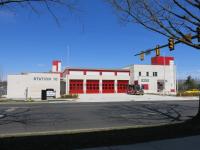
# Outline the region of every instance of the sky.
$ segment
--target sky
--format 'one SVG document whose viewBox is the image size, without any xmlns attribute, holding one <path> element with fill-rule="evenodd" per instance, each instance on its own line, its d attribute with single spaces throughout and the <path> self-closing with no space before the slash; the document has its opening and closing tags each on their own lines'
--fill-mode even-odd
<svg viewBox="0 0 200 150">
<path fill-rule="evenodd" d="M 63 68 L 67 66 L 74 67 L 99 68 L 121 68 L 133 64 L 150 64 L 151 57 L 156 55 L 153 53 L 146 57 L 144 61 L 140 61 L 139 57 L 133 56 L 138 52 L 154 47 L 158 44 L 162 45 L 167 43 L 168 39 L 156 33 L 150 31 L 137 24 L 122 24 L 111 7 L 102 0 L 85 0 L 80 2 L 79 6 L 80 10 L 71 13 L 69 12 L 57 9 L 56 12 L 59 18 L 60 25 L 58 25 L 53 17 L 44 9 L 40 10 L 39 14 L 35 14 L 26 8 L 19 8 L 15 10 L 1 9 L 0 10 L 0 72 L 3 73 L 5 79 L 7 74 L 18 74 L 22 72 L 45 72 L 51 70 L 51 64 L 53 60 L 61 60 Z M 200 74 L 200 51 L 181 44 L 175 46 L 175 50 L 171 52 L 166 48 L 161 50 L 161 55 L 170 56 L 175 57 L 175 62 L 177 66 L 177 76 L 181 79 L 191 74 L 194 78 L 199 78 Z"/>
</svg>

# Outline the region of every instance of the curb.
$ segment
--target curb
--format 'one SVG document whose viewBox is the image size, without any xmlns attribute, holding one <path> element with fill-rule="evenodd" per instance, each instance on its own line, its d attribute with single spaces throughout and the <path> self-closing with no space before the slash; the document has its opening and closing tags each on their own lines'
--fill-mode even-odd
<svg viewBox="0 0 200 150">
<path fill-rule="evenodd" d="M 148 127 L 158 127 L 164 125 L 168 125 L 163 123 L 164 124 L 158 124 L 153 126 L 147 125 L 128 126 L 118 127 L 99 128 L 84 129 L 72 130 L 66 130 L 52 131 L 36 132 L 26 132 L 22 133 L 8 134 L 0 134 L 0 141 L 3 138 L 9 138 L 13 137 L 12 138 L 22 137 L 39 136 L 54 135 L 58 135 L 77 134 L 84 133 L 99 132 L 112 131 L 121 130 L 136 129 Z"/>
</svg>

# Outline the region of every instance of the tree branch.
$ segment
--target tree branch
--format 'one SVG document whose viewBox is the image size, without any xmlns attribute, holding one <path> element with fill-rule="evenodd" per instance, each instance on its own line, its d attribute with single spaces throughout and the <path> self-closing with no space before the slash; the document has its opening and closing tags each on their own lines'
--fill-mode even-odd
<svg viewBox="0 0 200 150">
<path fill-rule="evenodd" d="M 156 2 L 154 3 L 158 3 L 156 4 L 160 6 L 158 7 L 160 7 L 169 13 L 180 19 L 187 21 L 192 24 L 195 25 L 199 26 L 200 24 L 199 22 L 195 22 L 191 20 L 187 17 L 186 16 L 182 16 L 176 13 L 171 10 L 168 9 L 162 5 L 156 0 L 153 0 Z"/>
<path fill-rule="evenodd" d="M 200 19 L 196 16 L 195 16 L 189 11 L 184 7 L 176 0 L 173 0 L 174 3 L 188 14 L 193 18 L 197 20 L 199 23 L 200 21 Z"/>
<path fill-rule="evenodd" d="M 198 8 L 199 10 L 200 8 L 200 0 L 198 3 L 194 3 L 190 0 L 185 0 L 186 2 L 193 6 Z"/>
</svg>

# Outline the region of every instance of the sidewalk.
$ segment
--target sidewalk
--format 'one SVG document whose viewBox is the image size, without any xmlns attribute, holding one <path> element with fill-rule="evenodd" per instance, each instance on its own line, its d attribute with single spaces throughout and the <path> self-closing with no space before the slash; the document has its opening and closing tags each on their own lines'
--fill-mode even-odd
<svg viewBox="0 0 200 150">
<path fill-rule="evenodd" d="M 80 94 L 78 99 L 60 99 L 62 98 L 44 100 L 38 99 L 33 99 L 30 101 L 25 101 L 25 99 L 4 99 L 0 99 L 0 104 L 13 103 L 18 103 L 16 104 L 23 103 L 34 103 L 32 104 L 39 103 L 68 103 L 79 102 L 77 103 L 86 102 L 120 102 L 139 101 L 182 101 L 193 100 L 197 100 L 200 98 L 196 97 L 183 97 L 169 96 L 145 94 L 146 95 L 130 95 L 124 93 L 120 94 Z M 5 102 L 3 101 L 5 100 Z"/>
<path fill-rule="evenodd" d="M 179 97 L 173 96 L 153 95 L 149 94 L 139 95 L 130 95 L 126 94 L 122 93 L 124 94 L 81 94 L 79 95 L 79 99 L 76 99 L 75 102 L 116 102 L 133 101 L 177 101 L 194 100 L 198 100 L 198 97 Z"/>
<path fill-rule="evenodd" d="M 82 149 L 78 149 L 81 150 L 200 150 L 200 135 L 196 136 L 192 136 L 183 138 L 172 139 L 156 141 L 143 143 L 128 145 L 113 146 L 107 147 L 92 148 Z"/>
</svg>

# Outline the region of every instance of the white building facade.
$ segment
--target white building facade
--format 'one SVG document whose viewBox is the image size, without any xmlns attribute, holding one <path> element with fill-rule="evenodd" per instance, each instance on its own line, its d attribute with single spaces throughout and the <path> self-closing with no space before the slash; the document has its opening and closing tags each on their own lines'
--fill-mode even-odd
<svg viewBox="0 0 200 150">
<path fill-rule="evenodd" d="M 142 86 L 144 90 L 145 93 L 155 93 L 166 94 L 175 95 L 176 93 L 176 67 L 174 63 L 174 58 L 172 57 L 156 57 L 152 58 L 152 64 L 150 65 L 134 65 L 130 66 L 130 72 L 131 76 L 130 81 L 131 84 L 138 84 Z"/>
<path fill-rule="evenodd" d="M 12 75 L 8 75 L 7 79 L 8 83 L 7 90 L 7 97 L 10 98 L 18 98 L 22 99 L 27 98 L 41 98 L 41 91 L 44 90 L 48 89 L 52 89 L 56 91 L 56 97 L 60 97 L 60 74 L 56 73 L 25 73 L 27 74 Z"/>
</svg>

